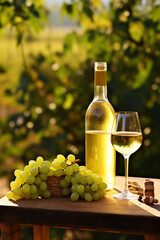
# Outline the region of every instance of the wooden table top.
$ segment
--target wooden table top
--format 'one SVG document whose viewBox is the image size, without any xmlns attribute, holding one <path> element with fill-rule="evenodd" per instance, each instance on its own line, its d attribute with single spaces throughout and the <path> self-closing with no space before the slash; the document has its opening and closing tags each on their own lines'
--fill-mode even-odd
<svg viewBox="0 0 160 240">
<path fill-rule="evenodd" d="M 84 201 L 72 202 L 68 197 L 63 197 L 47 199 L 31 200 L 27 200 L 11 201 L 4 197 L 0 200 L 0 222 L 14 223 L 34 225 L 47 225 L 47 226 L 87 230 L 106 231 L 126 233 L 145 234 L 160 234 L 160 179 L 153 179 L 155 188 L 155 197 L 159 199 L 159 203 L 154 205 L 149 206 L 136 200 L 124 200 L 114 199 L 113 196 L 117 191 L 122 191 L 124 187 L 124 177 L 116 177 L 116 182 L 115 189 L 108 191 L 106 197 L 98 201 L 94 201 L 90 203 Z M 129 180 L 138 182 L 142 187 L 144 182 L 145 178 L 131 178 L 130 176 Z"/>
</svg>

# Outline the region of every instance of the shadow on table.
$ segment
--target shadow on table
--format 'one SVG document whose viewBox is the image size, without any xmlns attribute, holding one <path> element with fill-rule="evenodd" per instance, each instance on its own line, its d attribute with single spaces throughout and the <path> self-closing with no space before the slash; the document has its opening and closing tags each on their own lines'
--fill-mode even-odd
<svg viewBox="0 0 160 240">
<path fill-rule="evenodd" d="M 160 204 L 154 204 L 149 206 L 152 208 L 155 209 L 160 212 Z"/>
</svg>

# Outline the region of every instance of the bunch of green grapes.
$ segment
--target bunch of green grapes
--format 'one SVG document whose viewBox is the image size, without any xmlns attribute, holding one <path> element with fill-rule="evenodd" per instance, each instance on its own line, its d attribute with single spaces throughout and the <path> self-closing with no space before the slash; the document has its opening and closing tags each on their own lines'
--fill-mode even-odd
<svg viewBox="0 0 160 240">
<path fill-rule="evenodd" d="M 16 200 L 21 199 L 36 199 L 40 197 L 49 198 L 51 197 L 51 193 L 48 189 L 47 183 L 46 183 L 48 176 L 52 176 L 59 177 L 63 176 L 63 180 L 60 180 L 60 184 L 62 188 L 62 196 L 70 196 L 71 201 L 77 201 L 79 198 L 84 199 L 89 202 L 93 200 L 98 200 L 106 195 L 106 190 L 107 186 L 99 175 L 89 170 L 84 166 L 79 166 L 77 162 L 78 162 L 73 154 L 69 154 L 66 159 L 62 154 L 58 154 L 56 159 L 52 162 L 46 161 L 40 156 L 34 161 L 34 160 L 29 161 L 28 165 L 24 167 L 23 171 L 21 170 L 15 170 L 14 174 L 16 180 L 10 183 L 11 191 L 7 193 L 7 198 Z"/>
<path fill-rule="evenodd" d="M 62 155 L 58 155 L 56 159 L 52 162 L 51 167 L 52 165 L 53 174 L 58 177 L 60 176 L 64 176 L 64 177 L 60 182 L 61 187 L 63 188 L 62 193 L 63 196 L 70 196 L 71 201 L 76 201 L 80 198 L 85 200 L 89 202 L 93 200 L 98 200 L 106 195 L 106 192 L 107 184 L 103 182 L 103 179 L 96 173 L 94 173 L 90 170 L 86 170 L 88 169 L 84 166 L 79 166 L 77 162 L 78 162 L 73 154 L 71 154 L 66 158 Z"/>
<path fill-rule="evenodd" d="M 36 160 L 30 160 L 28 164 L 29 165 L 26 165 L 22 171 L 18 169 L 14 171 L 15 179 L 15 180 L 10 183 L 11 190 L 7 194 L 8 199 L 12 199 L 16 200 L 23 199 L 38 199 L 39 197 L 44 198 L 50 198 L 51 196 L 51 192 L 47 189 L 47 185 L 46 181 L 48 176 L 52 174 L 50 161 L 45 161 L 42 157 L 38 156 Z"/>
</svg>

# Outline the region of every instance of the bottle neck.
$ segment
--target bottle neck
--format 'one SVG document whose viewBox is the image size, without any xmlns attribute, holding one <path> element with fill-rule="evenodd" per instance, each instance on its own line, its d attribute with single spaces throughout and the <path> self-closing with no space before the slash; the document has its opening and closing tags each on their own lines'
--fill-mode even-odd
<svg viewBox="0 0 160 240">
<path fill-rule="evenodd" d="M 94 100 L 96 100 L 105 101 L 107 98 L 107 68 L 101 66 L 99 67 L 95 67 L 94 78 Z"/>
<path fill-rule="evenodd" d="M 107 85 L 101 86 L 95 85 L 94 88 L 94 100 L 104 101 L 107 100 Z"/>
</svg>

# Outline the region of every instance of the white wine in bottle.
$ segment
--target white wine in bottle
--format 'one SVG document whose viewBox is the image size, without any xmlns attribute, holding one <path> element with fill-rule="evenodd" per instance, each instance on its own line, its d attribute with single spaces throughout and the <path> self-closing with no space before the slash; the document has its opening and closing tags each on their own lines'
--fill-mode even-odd
<svg viewBox="0 0 160 240">
<path fill-rule="evenodd" d="M 87 168 L 99 174 L 107 184 L 109 189 L 114 187 L 115 181 L 116 154 L 114 149 L 111 143 L 111 131 L 114 117 L 115 113 L 113 108 L 109 102 L 107 96 L 107 62 L 95 62 L 94 83 L 94 98 L 88 108 L 86 112 L 85 121 L 85 160 Z"/>
</svg>

